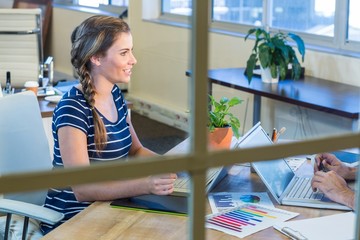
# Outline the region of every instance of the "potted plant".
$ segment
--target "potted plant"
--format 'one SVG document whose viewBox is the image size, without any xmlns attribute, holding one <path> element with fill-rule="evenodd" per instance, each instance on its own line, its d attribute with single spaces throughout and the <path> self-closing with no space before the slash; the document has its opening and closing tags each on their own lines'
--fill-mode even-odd
<svg viewBox="0 0 360 240">
<path fill-rule="evenodd" d="M 230 99 L 223 97 L 217 102 L 213 96 L 209 95 L 209 120 L 208 124 L 209 132 L 209 144 L 211 148 L 216 149 L 226 148 L 230 148 L 232 137 L 240 138 L 239 127 L 240 129 L 240 122 L 238 118 L 229 111 L 234 106 L 239 104 L 243 101 L 237 97 L 234 97 Z"/>
<path fill-rule="evenodd" d="M 249 30 L 245 38 L 245 42 L 249 36 L 253 34 L 255 35 L 255 42 L 250 56 L 247 62 L 245 72 L 250 85 L 257 62 L 259 61 L 262 69 L 269 69 L 272 78 L 283 80 L 286 76 L 289 69 L 290 70 L 292 78 L 296 80 L 300 78 L 302 69 L 295 52 L 292 46 L 288 44 L 289 37 L 297 44 L 297 48 L 302 58 L 302 62 L 304 61 L 305 51 L 305 46 L 303 41 L 297 34 L 279 32 L 272 34 L 261 28 L 254 28 Z"/>
</svg>

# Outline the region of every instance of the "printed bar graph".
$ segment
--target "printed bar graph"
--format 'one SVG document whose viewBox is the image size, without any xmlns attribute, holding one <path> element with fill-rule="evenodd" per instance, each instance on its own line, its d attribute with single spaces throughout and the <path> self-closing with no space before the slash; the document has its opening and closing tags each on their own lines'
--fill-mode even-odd
<svg viewBox="0 0 360 240">
<path fill-rule="evenodd" d="M 217 207 L 226 208 L 231 207 L 235 207 L 235 205 L 233 201 L 232 195 L 230 194 L 225 194 L 223 195 L 214 195 L 213 198 L 215 202 L 216 206 Z"/>
<path fill-rule="evenodd" d="M 279 222 L 282 222 L 292 218 L 299 214 L 275 208 L 260 205 L 256 204 L 244 204 L 244 205 L 230 209 L 230 210 L 214 214 L 208 215 L 206 218 L 206 227 L 221 231 L 239 237 L 244 237 L 266 228 L 270 227 Z"/>
<path fill-rule="evenodd" d="M 212 213 L 216 213 L 228 210 L 241 205 L 246 204 L 258 204 L 265 205 L 270 207 L 274 207 L 274 206 L 270 198 L 266 192 L 244 192 L 240 193 L 236 192 L 218 192 L 214 193 L 208 193 L 208 197 L 211 209 L 212 209 Z"/>
</svg>

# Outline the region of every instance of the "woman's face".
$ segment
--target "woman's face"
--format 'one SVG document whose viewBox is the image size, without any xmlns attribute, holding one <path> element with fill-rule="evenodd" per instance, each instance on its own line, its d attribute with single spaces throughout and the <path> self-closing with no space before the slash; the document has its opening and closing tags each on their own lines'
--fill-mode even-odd
<svg viewBox="0 0 360 240">
<path fill-rule="evenodd" d="M 107 51 L 105 56 L 99 58 L 99 62 L 100 64 L 97 68 L 97 73 L 104 77 L 109 81 L 113 83 L 129 83 L 132 72 L 132 68 L 137 62 L 133 54 L 133 44 L 132 37 L 131 33 L 121 33 L 110 48 Z"/>
</svg>

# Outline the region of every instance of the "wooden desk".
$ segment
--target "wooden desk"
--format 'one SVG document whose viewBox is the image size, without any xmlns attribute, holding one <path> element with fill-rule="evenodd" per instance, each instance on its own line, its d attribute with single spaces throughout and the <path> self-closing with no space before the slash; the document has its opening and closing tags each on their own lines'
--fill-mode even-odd
<svg viewBox="0 0 360 240">
<path fill-rule="evenodd" d="M 45 100 L 44 97 L 38 97 L 39 106 L 41 111 L 41 114 L 42 118 L 52 117 L 54 109 L 55 109 L 56 105 L 56 103 L 53 103 Z"/>
<path fill-rule="evenodd" d="M 143 212 L 114 208 L 110 207 L 110 202 L 95 202 L 87 208 L 77 215 L 51 232 L 42 239 L 46 240 L 69 239 L 79 239 L 96 240 L 100 239 L 104 240 L 125 239 L 163 239 L 172 240 L 187 239 L 188 228 L 187 223 L 187 217 Z M 233 166 L 230 170 L 228 176 L 212 191 L 217 192 L 227 191 L 250 192 L 263 192 L 267 189 L 257 175 L 251 172 L 249 167 L 239 166 Z M 329 215 L 339 213 L 339 211 L 331 210 L 322 210 L 316 209 L 285 206 L 275 206 L 286 210 L 300 213 L 300 215 L 294 219 L 301 219 Z M 289 239 L 272 228 L 268 228 L 247 237 L 244 239 L 263 240 Z M 213 240 L 227 239 L 228 240 L 234 240 L 239 238 L 225 234 L 221 232 L 210 229 L 206 229 L 206 239 Z M 189 143 L 187 139 L 170 151 L 172 153 L 187 152 Z M 303 165 L 302 171 L 311 171 L 310 165 Z M 211 213 L 209 205 L 207 202 L 207 212 Z M 209 202 L 206 198 L 204 201 Z"/>
<path fill-rule="evenodd" d="M 256 77 L 252 79 L 251 84 L 248 84 L 247 78 L 244 74 L 244 68 L 224 68 L 222 69 L 213 69 L 208 71 L 209 83 L 209 89 L 212 93 L 212 84 L 216 84 L 232 88 L 254 94 L 254 103 L 253 124 L 255 125 L 260 119 L 261 101 L 261 97 L 265 97 L 276 100 L 332 114 L 351 119 L 353 130 L 357 130 L 357 120 L 359 119 L 360 105 L 360 87 L 340 83 L 323 79 L 307 76 L 300 80 L 285 80 L 275 84 L 262 83 L 261 79 Z M 190 76 L 191 74 L 188 70 L 185 75 Z"/>
</svg>

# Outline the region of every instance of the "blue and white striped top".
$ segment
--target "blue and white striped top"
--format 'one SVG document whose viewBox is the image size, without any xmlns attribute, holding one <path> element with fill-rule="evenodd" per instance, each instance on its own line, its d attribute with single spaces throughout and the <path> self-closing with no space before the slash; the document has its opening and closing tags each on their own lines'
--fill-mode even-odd
<svg viewBox="0 0 360 240">
<path fill-rule="evenodd" d="M 105 148 L 97 155 L 94 142 L 94 129 L 92 113 L 81 91 L 74 87 L 63 96 L 55 109 L 53 114 L 52 129 L 54 140 L 54 147 L 53 164 L 54 168 L 63 168 L 63 162 L 61 157 L 57 133 L 58 129 L 64 126 L 70 126 L 79 129 L 85 133 L 87 137 L 88 156 L 91 163 L 115 160 L 121 158 L 125 160 L 128 155 L 132 143 L 130 131 L 126 119 L 128 112 L 127 105 L 119 87 L 115 85 L 112 91 L 113 98 L 118 112 L 118 118 L 116 122 L 111 122 L 107 119 L 99 112 L 100 116 L 104 122 L 107 133 L 107 143 Z M 69 187 L 65 189 L 49 189 L 47 197 L 45 201 L 45 207 L 64 213 L 65 216 L 61 223 L 54 226 L 42 222 L 41 227 L 44 235 L 54 228 L 72 217 L 91 204 L 91 202 L 78 202 L 71 188 Z"/>
</svg>

